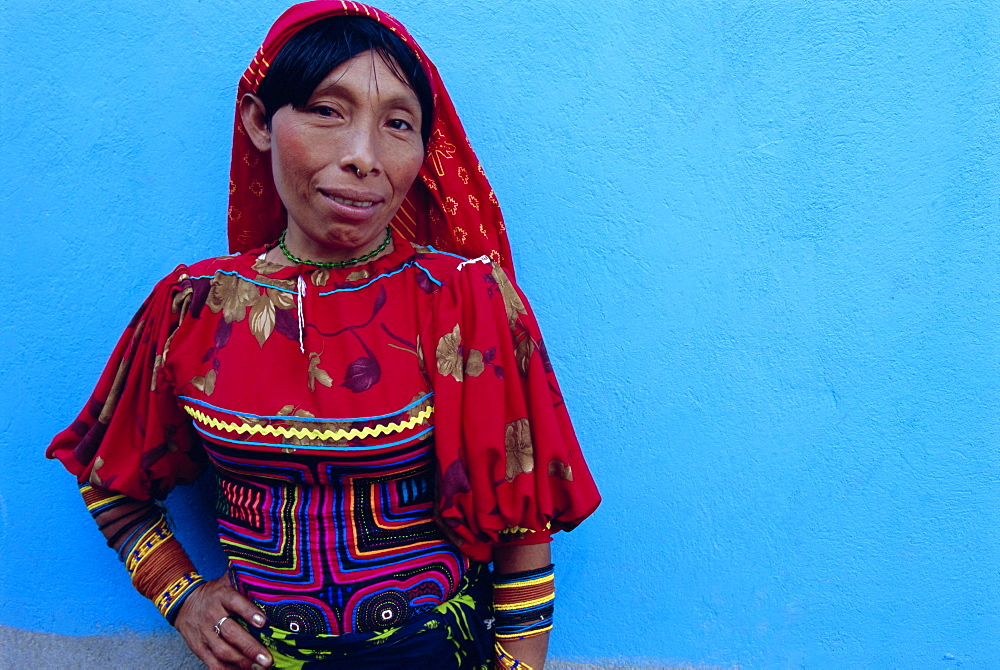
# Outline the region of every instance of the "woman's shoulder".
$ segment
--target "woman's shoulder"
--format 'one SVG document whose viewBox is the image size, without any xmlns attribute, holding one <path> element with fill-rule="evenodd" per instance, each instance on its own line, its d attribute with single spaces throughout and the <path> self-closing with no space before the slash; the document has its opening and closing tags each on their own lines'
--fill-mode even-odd
<svg viewBox="0 0 1000 670">
<path fill-rule="evenodd" d="M 172 303 L 178 293 L 188 292 L 201 283 L 193 280 L 209 280 L 220 272 L 233 275 L 248 274 L 253 271 L 253 266 L 258 257 L 250 254 L 240 254 L 207 258 L 190 264 L 180 264 L 156 282 L 140 309 L 139 314 L 151 309 L 156 310 L 165 301 L 172 311 L 177 311 Z"/>
<path fill-rule="evenodd" d="M 437 285 L 455 288 L 462 286 L 480 286 L 484 289 L 501 281 L 509 281 L 504 270 L 489 257 L 485 255 L 474 258 L 470 258 L 437 249 L 431 246 L 413 245 L 416 251 L 415 262 Z"/>
<path fill-rule="evenodd" d="M 254 263 L 258 260 L 258 256 L 251 253 L 219 256 L 204 259 L 188 264 L 181 263 L 155 283 L 153 293 L 175 290 L 178 286 L 191 279 L 210 278 L 220 272 L 231 274 L 238 274 L 252 271 Z"/>
<path fill-rule="evenodd" d="M 219 272 L 237 272 L 250 270 L 264 250 L 260 249 L 240 254 L 219 256 L 207 258 L 188 265 L 181 265 L 175 269 L 174 274 L 179 272 L 192 277 L 200 277 L 211 276 Z"/>
</svg>

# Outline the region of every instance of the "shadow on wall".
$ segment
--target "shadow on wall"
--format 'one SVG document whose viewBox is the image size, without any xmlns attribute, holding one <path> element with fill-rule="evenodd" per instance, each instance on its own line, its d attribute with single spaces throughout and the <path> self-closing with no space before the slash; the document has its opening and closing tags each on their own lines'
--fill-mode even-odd
<svg viewBox="0 0 1000 670">
<path fill-rule="evenodd" d="M 32 632 L 0 625 L 0 668 L 30 667 L 37 670 L 80 670 L 96 668 L 113 668 L 127 670 L 170 668 L 178 670 L 198 670 L 205 667 L 186 647 L 179 635 L 172 633 L 164 633 L 140 635 L 133 633 L 111 636 L 96 636 L 78 637 Z M 695 670 L 739 670 L 737 665 L 727 669 L 720 666 L 653 666 L 619 665 L 609 661 L 603 664 L 586 664 L 551 659 L 546 665 L 547 670 L 634 670 Z"/>
</svg>

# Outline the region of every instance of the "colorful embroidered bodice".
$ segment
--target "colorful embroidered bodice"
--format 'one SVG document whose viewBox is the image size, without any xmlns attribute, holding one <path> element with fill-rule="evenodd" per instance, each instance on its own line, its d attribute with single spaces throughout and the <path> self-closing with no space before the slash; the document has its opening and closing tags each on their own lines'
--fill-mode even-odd
<svg viewBox="0 0 1000 670">
<path fill-rule="evenodd" d="M 219 482 L 219 524 L 221 544 L 229 560 L 232 579 L 239 590 L 262 606 L 272 626 L 293 632 L 330 633 L 378 630 L 396 625 L 447 600 L 454 593 L 467 562 L 455 546 L 447 542 L 433 520 L 434 474 L 432 444 L 427 438 L 401 445 L 324 455 L 248 451 L 232 446 L 206 442 Z"/>
</svg>

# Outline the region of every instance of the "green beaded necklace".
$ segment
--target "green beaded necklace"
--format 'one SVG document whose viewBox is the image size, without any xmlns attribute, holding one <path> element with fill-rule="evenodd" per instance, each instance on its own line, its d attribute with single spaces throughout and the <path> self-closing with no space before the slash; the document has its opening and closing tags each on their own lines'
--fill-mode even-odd
<svg viewBox="0 0 1000 670">
<path fill-rule="evenodd" d="M 387 225 L 385 239 L 378 247 L 369 253 L 356 258 L 343 261 L 327 262 L 318 262 L 299 258 L 291 254 L 287 248 L 285 242 L 286 230 L 282 232 L 278 242 L 279 246 L 286 258 L 295 263 L 304 265 L 308 265 L 320 268 L 343 268 L 352 266 L 369 260 L 381 253 L 388 245 L 391 240 L 391 227 Z"/>
</svg>

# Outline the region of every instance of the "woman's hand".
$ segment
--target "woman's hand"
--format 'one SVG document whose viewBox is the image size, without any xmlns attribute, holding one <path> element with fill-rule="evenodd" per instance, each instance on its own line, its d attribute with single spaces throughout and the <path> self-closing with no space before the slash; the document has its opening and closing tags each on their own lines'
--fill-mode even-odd
<svg viewBox="0 0 1000 670">
<path fill-rule="evenodd" d="M 234 667 L 248 669 L 255 666 L 270 667 L 272 659 L 266 649 L 235 620 L 227 619 L 220 626 L 221 634 L 216 633 L 214 627 L 223 617 L 237 615 L 257 628 L 264 625 L 265 619 L 259 608 L 230 585 L 226 575 L 208 582 L 190 594 L 181 606 L 174 624 L 193 653 L 206 664 L 209 670 L 220 670 Z"/>
</svg>

